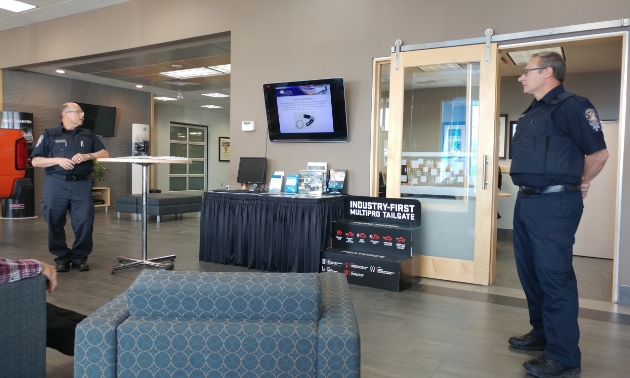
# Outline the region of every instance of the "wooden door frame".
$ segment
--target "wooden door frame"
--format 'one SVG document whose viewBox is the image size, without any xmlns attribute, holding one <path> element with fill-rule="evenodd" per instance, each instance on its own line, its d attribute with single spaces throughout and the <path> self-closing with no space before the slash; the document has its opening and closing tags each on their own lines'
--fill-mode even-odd
<svg viewBox="0 0 630 378">
<path fill-rule="evenodd" d="M 486 44 L 413 51 L 400 53 L 398 59 L 399 71 L 392 63 L 390 72 L 389 115 L 387 181 L 387 197 L 392 198 L 400 198 L 400 166 L 402 158 L 402 146 L 404 94 L 404 67 L 459 62 L 480 62 L 480 105 L 479 124 L 493 124 L 492 132 L 479 132 L 478 161 L 482 161 L 484 154 L 489 162 L 486 166 L 486 190 L 482 189 L 482 174 L 477 174 L 477 190 L 475 224 L 475 230 L 487 229 L 486 235 L 475 235 L 474 261 L 427 256 L 414 257 L 414 275 L 490 286 L 494 281 L 496 245 L 496 216 L 491 216 L 497 212 L 498 147 L 497 143 L 498 125 L 498 56 L 497 44 L 493 42 L 490 46 L 490 63 L 485 62 Z M 373 127 L 371 172 L 372 176 L 371 193 L 375 195 L 375 188 L 378 160 L 378 122 L 380 94 L 380 79 L 382 60 L 375 61 L 373 95 Z M 388 61 L 395 62 L 397 56 L 393 53 Z"/>
</svg>

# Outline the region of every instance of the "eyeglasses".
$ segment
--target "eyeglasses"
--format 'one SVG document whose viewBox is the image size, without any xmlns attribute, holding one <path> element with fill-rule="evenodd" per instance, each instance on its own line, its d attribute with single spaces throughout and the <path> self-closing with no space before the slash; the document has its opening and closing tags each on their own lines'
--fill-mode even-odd
<svg viewBox="0 0 630 378">
<path fill-rule="evenodd" d="M 73 111 L 66 111 L 63 113 L 71 113 L 76 112 L 78 115 L 83 116 L 84 114 L 84 112 L 83 111 L 79 111 L 75 110 Z"/>
<path fill-rule="evenodd" d="M 524 69 L 522 76 L 527 76 L 527 74 L 531 71 L 539 70 L 549 68 L 549 66 L 545 67 L 543 67 L 527 69 Z"/>
</svg>

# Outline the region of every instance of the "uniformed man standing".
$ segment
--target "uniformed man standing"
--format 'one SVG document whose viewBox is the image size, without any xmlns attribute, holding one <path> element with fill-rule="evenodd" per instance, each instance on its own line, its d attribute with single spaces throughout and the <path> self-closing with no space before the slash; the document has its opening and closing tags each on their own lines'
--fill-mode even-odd
<svg viewBox="0 0 630 378">
<path fill-rule="evenodd" d="M 32 154 L 32 166 L 45 168 L 42 213 L 49 226 L 48 246 L 50 252 L 55 255 L 56 272 L 68 272 L 71 264 L 78 271 L 88 271 L 87 259 L 92 250 L 92 238 L 94 215 L 94 205 L 91 193 L 92 186 L 88 178 L 92 171 L 93 159 L 110 157 L 100 139 L 90 130 L 79 128 L 83 123 L 84 113 L 76 103 L 66 103 L 61 108 L 61 116 L 62 124 L 58 127 L 46 130 L 40 137 Z M 67 247 L 64 227 L 66 223 L 66 211 L 70 211 L 72 228 L 75 235 L 75 240 L 71 250 Z"/>
<path fill-rule="evenodd" d="M 531 351 L 544 351 L 543 356 L 524 363 L 525 371 L 537 377 L 574 377 L 580 374 L 581 356 L 579 348 L 578 305 L 577 283 L 572 261 L 575 236 L 583 211 L 583 202 L 592 181 L 602 169 L 608 157 L 601 126 L 596 110 L 589 100 L 565 91 L 562 85 L 566 69 L 563 57 L 553 51 L 533 55 L 519 79 L 524 88 L 524 93 L 532 94 L 535 99 L 519 120 L 513 140 L 512 160 L 510 174 L 515 185 L 520 186 L 514 212 L 514 250 L 519 277 L 527 298 L 532 330 L 526 335 L 510 338 L 509 343 L 514 348 Z"/>
</svg>

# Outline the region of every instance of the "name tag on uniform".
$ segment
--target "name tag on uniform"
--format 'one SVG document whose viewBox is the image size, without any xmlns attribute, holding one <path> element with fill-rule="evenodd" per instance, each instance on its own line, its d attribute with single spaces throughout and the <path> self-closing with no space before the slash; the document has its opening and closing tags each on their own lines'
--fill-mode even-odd
<svg viewBox="0 0 630 378">
<path fill-rule="evenodd" d="M 57 139 L 56 138 L 55 143 L 64 143 L 67 147 L 67 140 L 65 139 Z"/>
</svg>

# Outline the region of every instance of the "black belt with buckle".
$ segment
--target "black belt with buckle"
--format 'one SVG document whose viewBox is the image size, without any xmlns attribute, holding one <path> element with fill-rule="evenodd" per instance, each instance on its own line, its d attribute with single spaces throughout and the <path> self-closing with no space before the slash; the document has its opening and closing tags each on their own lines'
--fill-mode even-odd
<svg viewBox="0 0 630 378">
<path fill-rule="evenodd" d="M 552 193 L 568 191 L 581 191 L 581 186 L 577 184 L 560 184 L 562 185 L 557 185 L 541 187 L 528 187 L 520 186 L 519 189 L 520 192 L 527 196 L 530 195 Z"/>
<path fill-rule="evenodd" d="M 65 181 L 80 181 L 88 179 L 88 175 L 67 175 L 52 173 L 48 173 L 52 176 Z"/>
</svg>

